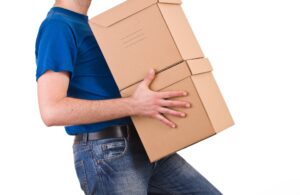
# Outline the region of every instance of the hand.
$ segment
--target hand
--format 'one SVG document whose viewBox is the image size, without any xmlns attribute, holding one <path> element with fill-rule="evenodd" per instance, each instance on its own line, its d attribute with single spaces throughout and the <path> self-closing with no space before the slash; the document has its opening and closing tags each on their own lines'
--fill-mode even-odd
<svg viewBox="0 0 300 195">
<path fill-rule="evenodd" d="M 141 83 L 140 83 L 135 91 L 130 98 L 132 98 L 133 106 L 133 115 L 138 115 L 151 117 L 157 119 L 168 126 L 175 128 L 176 124 L 166 118 L 163 114 L 168 114 L 173 115 L 179 117 L 184 117 L 187 115 L 182 112 L 176 111 L 166 107 L 183 107 L 187 108 L 190 107 L 190 103 L 185 101 L 169 100 L 169 98 L 178 97 L 187 95 L 187 91 L 174 91 L 156 92 L 149 89 L 150 84 L 154 80 L 155 76 L 155 71 L 151 68 L 147 75 Z"/>
</svg>

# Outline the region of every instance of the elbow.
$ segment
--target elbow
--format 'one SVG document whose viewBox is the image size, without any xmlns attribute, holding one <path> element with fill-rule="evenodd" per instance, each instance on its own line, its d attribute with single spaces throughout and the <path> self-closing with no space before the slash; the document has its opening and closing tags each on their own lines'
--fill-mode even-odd
<svg viewBox="0 0 300 195">
<path fill-rule="evenodd" d="M 41 112 L 41 117 L 44 124 L 48 127 L 56 126 L 58 125 L 57 120 L 58 122 L 57 118 L 57 114 L 54 113 L 56 113 L 54 109 L 52 108 L 46 108 L 48 109 L 43 109 Z"/>
<path fill-rule="evenodd" d="M 49 127 L 55 126 L 54 122 L 50 119 L 48 118 L 42 118 L 43 121 L 46 126 Z"/>
</svg>

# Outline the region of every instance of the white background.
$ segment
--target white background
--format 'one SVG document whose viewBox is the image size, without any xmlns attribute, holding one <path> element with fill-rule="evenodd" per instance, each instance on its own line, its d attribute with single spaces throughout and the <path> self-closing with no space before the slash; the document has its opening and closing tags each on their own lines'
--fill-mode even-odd
<svg viewBox="0 0 300 195">
<path fill-rule="evenodd" d="M 299 104 L 300 64 L 300 7 L 297 0 L 208 0 L 183 0 L 183 7 L 202 49 L 213 65 L 215 77 L 236 124 L 232 127 L 213 137 L 178 152 L 226 195 L 300 195 L 300 164 L 299 155 L 300 145 Z M 0 152 L 0 195 L 20 194 L 43 195 L 65 194 L 82 195 L 75 173 L 71 146 L 73 139 L 66 134 L 63 127 L 54 127 L 48 128 L 43 124 L 39 115 L 36 92 L 34 46 L 36 35 L 40 24 L 53 4 L 51 0 L 22 0 L 17 1 L 2 1 L 0 9 L 1 30 L 0 43 L 1 55 L 0 59 L 1 71 L 0 81 L 1 89 L 0 113 L 1 117 Z M 89 13 L 91 17 L 121 2 L 120 0 L 94 0 Z"/>
</svg>

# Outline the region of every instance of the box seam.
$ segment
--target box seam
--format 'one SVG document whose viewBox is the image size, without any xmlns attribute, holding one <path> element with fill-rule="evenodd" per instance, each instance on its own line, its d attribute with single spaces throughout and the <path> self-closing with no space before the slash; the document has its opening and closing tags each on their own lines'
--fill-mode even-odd
<svg viewBox="0 0 300 195">
<path fill-rule="evenodd" d="M 166 21 L 159 6 L 159 3 L 156 4 L 163 19 L 168 30 L 168 31 L 172 38 L 179 53 L 182 59 L 183 59 L 182 53 L 181 52 L 177 45 L 177 43 L 173 35 L 172 34 L 170 29 L 169 26 L 168 26 Z"/>
<path fill-rule="evenodd" d="M 158 74 L 175 66 L 185 61 L 182 61 L 184 60 L 181 61 L 176 63 L 166 67 L 167 68 L 162 69 L 159 71 L 154 74 Z M 144 80 L 142 79 L 128 86 L 126 86 L 126 87 L 119 90 L 120 91 L 124 90 L 137 84 L 141 82 L 142 81 Z"/>
<path fill-rule="evenodd" d="M 104 28 L 109 27 L 118 23 L 136 14 L 154 5 L 158 3 L 152 3 L 154 4 L 150 4 L 150 5 L 145 7 L 142 9 L 127 16 L 123 18 L 122 19 L 112 23 L 113 24 L 111 24 L 107 26 L 104 26 L 106 27 Z M 94 25 L 102 27 L 102 26 L 97 24 L 93 22 L 93 17 L 89 22 Z M 97 17 L 96 15 L 95 17 Z"/>
<path fill-rule="evenodd" d="M 190 78 L 193 84 L 193 85 L 197 92 L 197 94 L 204 109 L 207 116 L 208 116 L 209 122 L 213 128 L 213 130 L 215 133 L 216 134 L 217 133 L 215 129 L 215 127 L 212 122 L 210 118 L 206 108 L 199 93 L 199 92 L 196 87 L 193 78 L 192 80 L 192 76 L 193 76 L 195 75 L 191 75 Z M 197 73 L 196 75 L 198 75 Z"/>
</svg>

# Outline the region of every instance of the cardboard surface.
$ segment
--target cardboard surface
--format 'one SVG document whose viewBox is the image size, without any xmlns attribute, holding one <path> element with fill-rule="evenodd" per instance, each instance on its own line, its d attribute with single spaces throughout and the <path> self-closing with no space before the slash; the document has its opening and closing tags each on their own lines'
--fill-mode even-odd
<svg viewBox="0 0 300 195">
<path fill-rule="evenodd" d="M 204 56 L 180 5 L 182 1 L 174 0 L 129 0 L 119 5 L 108 10 L 91 19 L 89 23 L 99 45 L 109 66 L 111 71 L 118 86 L 119 91 L 142 80 L 151 67 L 160 72 L 185 60 L 204 57 Z"/>
<path fill-rule="evenodd" d="M 182 6 L 175 6 L 171 4 L 158 4 L 158 6 L 164 19 L 175 42 L 178 49 L 183 60 L 198 58 L 203 57 L 202 51 L 194 35 L 186 17 L 181 7 Z"/>
<path fill-rule="evenodd" d="M 156 119 L 140 116 L 133 116 L 132 119 L 149 158 L 150 162 L 156 161 L 166 156 L 189 146 L 207 138 L 235 124 L 212 74 L 212 67 L 208 59 L 205 58 L 181 7 L 181 0 L 127 0 L 121 4 L 106 11 L 91 19 L 89 23 L 92 30 L 101 49 L 121 93 L 122 97 L 128 97 L 133 93 L 138 85 L 144 78 L 147 74 L 150 68 L 154 68 L 157 74 L 155 80 L 150 84 L 150 89 L 156 91 L 184 90 L 188 91 L 189 95 L 185 97 L 171 98 L 175 99 L 189 101 L 193 107 L 189 108 L 172 108 L 187 113 L 187 117 L 183 118 L 169 115 L 164 115 L 177 124 L 177 128 L 171 128 Z"/>
<path fill-rule="evenodd" d="M 156 72 L 156 77 L 155 79 L 150 85 L 151 90 L 156 91 L 158 91 L 178 81 L 182 80 L 187 77 L 190 76 L 190 71 L 188 67 L 186 62 L 183 62 L 166 70 L 162 72 L 161 71 L 158 75 Z M 125 89 L 120 92 L 123 97 L 127 97 L 131 95 L 134 91 L 139 83 L 137 83 Z"/>
<path fill-rule="evenodd" d="M 185 90 L 189 92 L 189 95 L 185 97 L 172 98 L 172 100 L 182 100 L 191 102 L 192 108 L 175 108 L 173 109 L 187 113 L 187 117 L 181 118 L 169 115 L 164 115 L 169 119 L 173 121 L 177 124 L 177 128 L 171 128 L 165 125 L 156 119 L 147 117 L 137 116 L 131 117 L 140 137 L 149 158 L 150 162 L 156 161 L 166 156 L 189 146 L 207 138 L 233 125 L 234 122 L 211 72 L 212 68 L 207 58 L 199 58 L 201 59 L 188 60 L 183 62 L 157 74 L 155 79 L 150 86 L 150 89 L 156 91 Z M 124 98 L 130 96 L 135 90 L 139 83 L 138 83 L 121 91 L 121 94 Z"/>
</svg>

